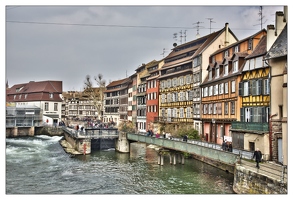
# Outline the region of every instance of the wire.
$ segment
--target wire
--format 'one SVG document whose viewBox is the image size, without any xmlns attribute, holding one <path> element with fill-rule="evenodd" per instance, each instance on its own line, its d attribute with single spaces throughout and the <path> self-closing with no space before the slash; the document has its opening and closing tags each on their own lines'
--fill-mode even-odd
<svg viewBox="0 0 293 200">
<path fill-rule="evenodd" d="M 98 24 L 84 24 L 66 23 L 48 22 L 40 22 L 22 21 L 9 21 L 8 19 L 7 23 L 18 23 L 29 24 L 48 25 L 52 25 L 71 26 L 86 26 L 97 27 L 101 27 L 126 28 L 143 28 L 166 29 L 172 29 L 176 28 L 181 29 L 195 29 L 195 27 L 183 27 L 177 26 L 179 27 L 173 26 L 175 27 L 165 26 L 151 26 L 133 25 L 115 25 L 111 24 L 106 25 Z M 259 30 L 257 29 L 243 29 L 239 28 L 234 29 L 233 27 L 233 30 Z M 213 28 L 212 29 L 218 30 L 221 28 Z M 203 29 L 211 29 L 209 28 L 200 28 Z"/>
</svg>

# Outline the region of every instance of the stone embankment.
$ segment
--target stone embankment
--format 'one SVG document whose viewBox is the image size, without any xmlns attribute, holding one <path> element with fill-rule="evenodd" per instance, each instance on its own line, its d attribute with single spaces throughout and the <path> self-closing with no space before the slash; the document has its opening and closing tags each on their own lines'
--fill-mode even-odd
<svg viewBox="0 0 293 200">
<path fill-rule="evenodd" d="M 60 144 L 63 148 L 66 153 L 73 155 L 81 155 L 82 153 L 77 151 L 70 143 L 65 140 L 67 139 L 61 139 L 59 142 Z"/>
</svg>

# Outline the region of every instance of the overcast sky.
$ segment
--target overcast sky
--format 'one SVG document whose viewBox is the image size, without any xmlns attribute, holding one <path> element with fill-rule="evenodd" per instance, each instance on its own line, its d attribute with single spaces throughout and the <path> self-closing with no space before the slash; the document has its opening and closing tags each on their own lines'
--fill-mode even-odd
<svg viewBox="0 0 293 200">
<path fill-rule="evenodd" d="M 82 91 L 86 75 L 93 77 L 101 73 L 107 84 L 111 81 L 122 79 L 135 73 L 135 69 L 143 63 L 147 63 L 153 60 L 159 60 L 168 55 L 171 51 L 174 42 L 180 44 L 196 39 L 197 32 L 202 36 L 223 28 L 227 22 L 230 28 L 239 40 L 243 39 L 257 32 L 262 28 L 266 29 L 268 24 L 275 24 L 275 11 L 283 11 L 283 5 L 269 6 L 264 5 L 244 6 L 229 5 L 221 6 L 200 6 L 192 5 L 184 6 L 180 5 L 176 6 L 165 5 L 161 6 L 127 6 L 123 5 L 117 6 L 112 5 L 108 6 L 86 6 L 82 5 L 76 6 L 67 5 L 63 6 L 54 5 L 41 6 L 9 4 L 6 0 L 5 9 L 6 58 L 5 62 L 6 70 L 5 79 L 10 87 L 16 84 L 34 81 L 54 80 L 63 81 L 63 91 L 75 90 Z M 261 27 L 260 15 L 260 6 L 262 6 L 263 22 Z M 177 42 L 173 34 L 177 32 Z M 186 30 L 186 38 L 184 33 Z"/>
</svg>

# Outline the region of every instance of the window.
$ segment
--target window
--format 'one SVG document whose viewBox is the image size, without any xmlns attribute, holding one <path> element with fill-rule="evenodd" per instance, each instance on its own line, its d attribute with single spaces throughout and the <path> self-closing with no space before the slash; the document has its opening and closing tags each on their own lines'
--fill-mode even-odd
<svg viewBox="0 0 293 200">
<path fill-rule="evenodd" d="M 269 112 L 269 107 L 244 107 L 240 109 L 240 114 L 241 122 L 250 122 L 267 123 L 268 121 L 268 117 L 270 110 Z"/>
<path fill-rule="evenodd" d="M 217 103 L 214 103 L 213 106 L 213 114 L 217 114 Z"/>
<path fill-rule="evenodd" d="M 224 83 L 220 83 L 222 84 L 219 84 L 219 94 L 223 94 L 224 90 Z"/>
<path fill-rule="evenodd" d="M 58 103 L 54 103 L 54 111 L 58 111 Z"/>
<path fill-rule="evenodd" d="M 164 103 L 165 103 L 165 94 L 162 94 L 161 98 L 161 102 Z"/>
<path fill-rule="evenodd" d="M 228 75 L 228 71 L 229 73 L 228 69 L 228 65 L 227 63 L 224 67 L 224 76 Z"/>
<path fill-rule="evenodd" d="M 167 95 L 167 102 L 171 102 L 171 94 L 169 92 Z"/>
<path fill-rule="evenodd" d="M 173 111 L 173 117 L 176 118 L 177 118 L 177 108 L 174 108 Z"/>
<path fill-rule="evenodd" d="M 225 102 L 224 104 L 225 108 L 224 106 L 225 114 L 226 116 L 228 113 L 228 102 Z"/>
<path fill-rule="evenodd" d="M 264 79 L 263 82 L 264 80 L 263 94 L 265 95 L 269 95 L 270 93 L 269 83 L 269 79 Z"/>
<path fill-rule="evenodd" d="M 234 47 L 234 51 L 235 53 L 239 52 L 239 46 L 238 45 Z"/>
<path fill-rule="evenodd" d="M 220 70 L 218 66 L 216 69 L 216 74 L 215 78 L 218 78 L 220 73 Z"/>
<path fill-rule="evenodd" d="M 230 102 L 231 106 L 231 114 L 235 114 L 235 101 L 231 101 L 233 102 Z"/>
<path fill-rule="evenodd" d="M 186 84 L 190 84 L 191 82 L 191 75 L 187 75 L 186 78 Z"/>
<path fill-rule="evenodd" d="M 48 111 L 49 109 L 49 103 L 46 102 L 45 105 L 45 111 Z"/>
<path fill-rule="evenodd" d="M 229 92 L 228 82 L 226 82 L 225 85 L 225 94 L 228 94 Z"/>
<path fill-rule="evenodd" d="M 200 114 L 200 104 L 195 104 L 194 107 L 194 114 Z"/>
<path fill-rule="evenodd" d="M 209 104 L 209 114 L 212 114 L 213 112 L 213 104 Z"/>
<path fill-rule="evenodd" d="M 184 108 L 180 108 L 179 111 L 179 117 L 182 118 L 184 117 Z"/>
<path fill-rule="evenodd" d="M 177 85 L 177 78 L 173 78 L 172 82 L 174 83 L 172 83 L 173 87 L 176 87 Z"/>
<path fill-rule="evenodd" d="M 212 96 L 213 94 L 213 86 L 210 86 L 209 89 L 209 96 Z"/>
<path fill-rule="evenodd" d="M 209 70 L 209 80 L 212 80 L 212 70 Z"/>
<path fill-rule="evenodd" d="M 191 114 L 191 108 L 189 107 L 187 107 L 186 114 L 186 118 L 191 118 L 192 117 Z"/>
<path fill-rule="evenodd" d="M 215 85 L 214 88 L 214 95 L 218 95 L 218 85 Z"/>
<path fill-rule="evenodd" d="M 185 93 L 181 92 L 179 94 L 179 101 L 184 101 L 184 94 Z"/>
<path fill-rule="evenodd" d="M 194 83 L 201 81 L 200 80 L 200 73 L 196 73 L 195 75 L 194 73 Z"/>
<path fill-rule="evenodd" d="M 233 73 L 238 72 L 238 60 L 237 60 L 233 62 Z"/>
<path fill-rule="evenodd" d="M 204 90 L 204 97 L 207 97 L 208 95 L 208 87 L 205 87 Z"/>
<path fill-rule="evenodd" d="M 243 83 L 243 96 L 248 96 L 249 94 L 249 82 L 247 81 Z"/>
<path fill-rule="evenodd" d="M 252 80 L 251 83 L 251 95 L 261 95 L 262 93 L 262 80 Z"/>
<path fill-rule="evenodd" d="M 235 80 L 231 81 L 231 92 L 234 93 L 235 91 Z"/>
<path fill-rule="evenodd" d="M 49 98 L 53 98 L 53 93 L 49 93 Z"/>
<path fill-rule="evenodd" d="M 199 98 L 200 96 L 200 88 L 196 88 L 194 92 L 195 94 L 195 98 Z"/>
<path fill-rule="evenodd" d="M 180 86 L 184 85 L 184 79 L 185 78 L 181 77 L 179 79 L 180 84 L 179 82 Z"/>
<path fill-rule="evenodd" d="M 170 88 L 171 86 L 171 79 L 168 79 L 167 82 L 167 87 Z"/>
<path fill-rule="evenodd" d="M 203 113 L 206 114 L 208 113 L 208 104 L 204 104 L 203 107 L 204 105 L 203 110 L 204 108 Z"/>
<path fill-rule="evenodd" d="M 228 57 L 229 55 L 229 51 L 227 49 L 224 53 L 224 57 Z"/>
<path fill-rule="evenodd" d="M 222 103 L 216 103 L 218 104 L 217 107 L 217 114 L 221 115 L 222 113 Z"/>
<path fill-rule="evenodd" d="M 193 91 L 191 90 L 192 91 L 187 91 L 187 97 L 188 99 L 186 100 L 193 100 Z"/>
</svg>

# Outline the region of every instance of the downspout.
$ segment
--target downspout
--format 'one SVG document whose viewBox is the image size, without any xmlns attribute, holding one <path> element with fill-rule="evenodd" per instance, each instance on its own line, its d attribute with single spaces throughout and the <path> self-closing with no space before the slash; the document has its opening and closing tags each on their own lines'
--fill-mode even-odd
<svg viewBox="0 0 293 200">
<path fill-rule="evenodd" d="M 272 147 L 272 118 L 278 115 L 277 113 L 273 115 L 269 114 L 269 152 L 270 156 L 269 160 L 272 160 L 272 154 L 273 156 Z M 270 87 L 270 98 L 271 96 L 271 67 L 267 61 L 268 60 L 270 59 L 268 58 L 269 59 L 264 59 L 265 63 L 269 66 L 269 78 L 268 76 Z M 271 106 L 272 108 L 271 103 L 271 97 L 270 100 L 270 113 L 271 111 Z"/>
</svg>

